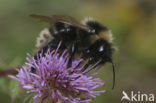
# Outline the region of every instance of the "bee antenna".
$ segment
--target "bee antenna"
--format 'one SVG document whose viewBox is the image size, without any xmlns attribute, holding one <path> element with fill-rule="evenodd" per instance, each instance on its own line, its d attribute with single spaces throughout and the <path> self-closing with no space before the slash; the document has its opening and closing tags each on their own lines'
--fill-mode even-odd
<svg viewBox="0 0 156 103">
<path fill-rule="evenodd" d="M 113 82 L 112 89 L 114 89 L 115 85 L 115 66 L 113 62 L 114 61 L 111 61 L 112 65 L 113 75 Z"/>
</svg>

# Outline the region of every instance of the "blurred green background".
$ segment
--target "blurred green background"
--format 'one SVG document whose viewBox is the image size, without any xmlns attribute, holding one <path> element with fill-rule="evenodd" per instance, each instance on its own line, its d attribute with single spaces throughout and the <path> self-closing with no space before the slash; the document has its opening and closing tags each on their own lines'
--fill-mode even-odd
<svg viewBox="0 0 156 103">
<path fill-rule="evenodd" d="M 125 90 L 128 94 L 131 91 L 141 91 L 141 93 L 156 93 L 156 0 L 0 0 L 0 70 L 4 70 L 9 69 L 13 67 L 21 66 L 25 61 L 26 53 L 30 53 L 33 54 L 34 46 L 36 38 L 41 30 L 49 24 L 35 20 L 29 17 L 30 14 L 55 15 L 68 15 L 80 20 L 87 16 L 90 16 L 107 26 L 111 29 L 114 35 L 114 44 L 120 49 L 114 55 L 114 60 L 116 67 L 116 86 L 114 90 L 111 90 L 112 84 L 112 75 L 111 64 L 106 64 L 99 72 L 98 77 L 102 78 L 107 84 L 102 88 L 108 91 L 95 99 L 94 103 L 120 103 L 122 95 L 122 91 Z M 21 92 L 19 88 L 14 92 L 11 91 L 17 86 L 17 82 L 7 77 L 0 77 L 0 103 L 22 103 L 27 96 L 25 92 Z"/>
</svg>

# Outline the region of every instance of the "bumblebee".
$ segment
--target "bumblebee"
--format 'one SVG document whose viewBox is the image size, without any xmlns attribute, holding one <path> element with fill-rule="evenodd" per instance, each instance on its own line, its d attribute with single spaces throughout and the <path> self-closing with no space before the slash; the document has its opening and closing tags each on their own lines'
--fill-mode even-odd
<svg viewBox="0 0 156 103">
<path fill-rule="evenodd" d="M 41 31 L 40 35 L 37 39 L 36 46 L 36 52 L 46 52 L 49 48 L 52 49 L 57 49 L 58 46 L 61 41 L 61 44 L 59 50 L 60 52 L 66 50 L 68 51 L 69 55 L 69 59 L 67 67 L 71 67 L 72 63 L 72 61 L 75 57 L 78 54 L 82 59 L 87 61 L 86 66 L 85 64 L 83 73 L 85 74 L 87 73 L 94 68 L 103 66 L 104 64 L 108 62 L 112 63 L 113 73 L 113 87 L 111 88 L 114 88 L 115 82 L 115 70 L 114 65 L 112 59 L 112 54 L 114 53 L 115 49 L 115 48 L 112 43 L 113 40 L 111 31 L 105 26 L 89 17 L 90 18 L 86 18 L 80 23 L 73 19 L 66 19 L 65 17 L 55 16 L 50 17 L 48 16 L 36 15 L 34 14 L 29 16 L 40 19 L 41 20 L 50 23 L 50 27 L 46 28 L 42 31 Z M 90 67 L 90 69 L 86 71 L 87 70 L 84 69 L 88 67 Z"/>
</svg>

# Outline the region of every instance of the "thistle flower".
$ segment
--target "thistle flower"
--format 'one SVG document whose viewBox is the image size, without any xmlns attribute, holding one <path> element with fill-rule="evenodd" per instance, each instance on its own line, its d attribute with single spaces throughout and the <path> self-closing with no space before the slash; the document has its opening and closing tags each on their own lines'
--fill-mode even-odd
<svg viewBox="0 0 156 103">
<path fill-rule="evenodd" d="M 67 68 L 68 59 L 69 59 L 67 54 L 68 53 L 64 52 L 60 55 L 57 53 L 57 49 L 56 51 L 52 51 L 48 50 L 43 57 L 43 53 L 38 54 L 37 59 L 28 55 L 26 64 L 22 68 L 18 70 L 18 74 L 15 76 L 8 76 L 18 81 L 21 88 L 26 90 L 28 93 L 32 93 L 36 94 L 33 97 L 34 103 L 87 103 L 91 101 L 98 95 L 99 95 L 105 91 L 95 91 L 94 89 L 104 85 L 104 83 L 98 78 L 93 78 L 96 73 L 92 75 L 83 74 L 82 72 L 83 68 L 83 65 L 81 65 L 81 59 L 73 60 L 72 66 L 69 68 Z M 34 74 L 31 70 L 32 67 L 36 69 Z M 86 68 L 89 69 L 89 68 L 90 67 Z"/>
</svg>

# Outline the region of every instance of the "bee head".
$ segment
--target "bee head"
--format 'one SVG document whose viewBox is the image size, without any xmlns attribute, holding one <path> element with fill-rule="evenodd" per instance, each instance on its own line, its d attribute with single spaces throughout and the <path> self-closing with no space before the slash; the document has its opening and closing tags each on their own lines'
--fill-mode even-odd
<svg viewBox="0 0 156 103">
<path fill-rule="evenodd" d="M 107 43 L 105 40 L 101 39 L 98 40 L 93 44 L 86 50 L 84 51 L 84 55 L 83 56 L 88 58 L 89 57 L 90 57 L 90 61 L 91 63 L 95 63 L 99 60 L 102 60 L 101 64 L 102 62 L 103 64 L 107 62 L 110 62 L 112 59 L 113 50 L 111 46 L 111 44 Z"/>
<path fill-rule="evenodd" d="M 89 64 L 96 64 L 96 63 L 100 64 L 104 64 L 108 62 L 112 64 L 113 76 L 113 84 L 112 89 L 114 88 L 115 84 L 115 67 L 112 59 L 112 55 L 114 51 L 114 47 L 109 43 L 103 39 L 100 39 L 98 40 L 93 44 L 92 45 L 89 49 L 85 51 L 84 56 L 88 57 L 87 58 L 89 57 Z"/>
</svg>

